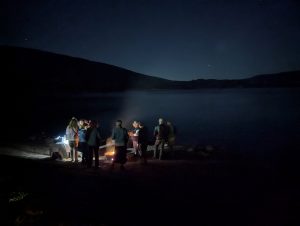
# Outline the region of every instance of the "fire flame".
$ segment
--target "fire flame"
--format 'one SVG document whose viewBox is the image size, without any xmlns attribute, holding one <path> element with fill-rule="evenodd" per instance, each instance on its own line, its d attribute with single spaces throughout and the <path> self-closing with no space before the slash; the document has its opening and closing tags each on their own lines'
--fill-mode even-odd
<svg viewBox="0 0 300 226">
<path fill-rule="evenodd" d="M 115 145 L 114 147 L 113 142 L 111 138 L 109 138 L 106 140 L 106 144 L 107 148 L 106 146 L 106 151 L 104 155 L 107 157 L 112 158 L 115 154 Z"/>
</svg>

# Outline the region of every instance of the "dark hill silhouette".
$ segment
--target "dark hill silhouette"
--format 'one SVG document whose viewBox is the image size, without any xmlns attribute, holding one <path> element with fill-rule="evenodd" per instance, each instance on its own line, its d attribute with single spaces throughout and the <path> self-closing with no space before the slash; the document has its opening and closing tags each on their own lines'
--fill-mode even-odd
<svg viewBox="0 0 300 226">
<path fill-rule="evenodd" d="M 68 120 L 71 115 L 76 113 L 78 109 L 74 105 L 73 95 L 60 95 L 66 93 L 77 94 L 91 92 L 110 92 L 137 89 L 149 90 L 156 89 L 187 89 L 220 88 L 259 87 L 300 87 L 300 73 L 299 71 L 265 75 L 259 75 L 247 79 L 233 80 L 200 79 L 191 81 L 173 81 L 151 76 L 140 74 L 135 72 L 110 65 L 52 53 L 31 49 L 7 46 L 0 46 L 2 86 L 0 90 L 1 102 L 2 106 L 1 113 L 4 129 L 0 134 L 2 138 L 0 141 L 6 141 L 24 137 L 29 133 L 41 128 L 48 128 L 50 124 L 61 124 Z M 63 104 L 67 110 L 63 111 L 59 108 Z"/>
<path fill-rule="evenodd" d="M 244 79 L 227 80 L 207 79 L 199 79 L 191 81 L 183 82 L 177 86 L 182 87 L 188 89 L 214 88 L 257 88 L 280 87 L 300 87 L 300 71 L 291 71 L 289 72 L 284 72 L 273 74 L 258 75 L 256 76 Z"/>
<path fill-rule="evenodd" d="M 29 85 L 32 90 L 45 91 L 77 91 L 75 92 L 84 91 L 120 91 L 128 89 L 168 88 L 172 82 L 165 79 L 143 75 L 135 72 L 110 65 L 57 54 L 31 49 L 4 46 L 0 48 L 1 52 L 1 59 L 4 59 L 4 65 L 7 69 L 5 73 L 11 82 Z"/>
<path fill-rule="evenodd" d="M 32 94 L 43 93 L 50 94 L 54 92 L 100 92 L 121 91 L 135 89 L 189 89 L 212 88 L 261 87 L 291 87 L 300 86 L 300 71 L 284 72 L 276 74 L 262 75 L 258 75 L 247 79 L 231 80 L 201 79 L 189 81 L 173 81 L 156 77 L 145 75 L 118 67 L 110 65 L 67 56 L 38 50 L 24 48 L 7 46 L 0 46 L 0 52 L 3 65 L 1 68 L 6 73 L 1 73 L 8 81 L 7 85 Z"/>
</svg>

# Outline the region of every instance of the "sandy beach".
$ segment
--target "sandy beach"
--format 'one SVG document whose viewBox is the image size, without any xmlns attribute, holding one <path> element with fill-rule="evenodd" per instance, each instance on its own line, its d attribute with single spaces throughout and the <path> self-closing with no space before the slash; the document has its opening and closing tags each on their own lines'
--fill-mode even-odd
<svg viewBox="0 0 300 226">
<path fill-rule="evenodd" d="M 132 157 L 126 164 L 126 170 L 122 171 L 117 167 L 111 172 L 110 163 L 101 161 L 101 169 L 85 169 L 80 163 L 52 160 L 48 157 L 42 158 L 21 157 L 1 155 L 0 159 L 2 192 L 1 197 L 5 212 L 5 224 L 11 224 L 16 223 L 16 219 L 23 219 L 23 224 L 30 222 L 34 225 L 290 225 L 296 219 L 299 200 L 298 188 L 299 184 L 279 170 L 269 169 L 243 159 L 226 159 L 215 156 L 193 160 L 186 158 L 182 158 L 166 159 L 161 161 L 150 159 L 147 165 L 142 165 Z"/>
</svg>

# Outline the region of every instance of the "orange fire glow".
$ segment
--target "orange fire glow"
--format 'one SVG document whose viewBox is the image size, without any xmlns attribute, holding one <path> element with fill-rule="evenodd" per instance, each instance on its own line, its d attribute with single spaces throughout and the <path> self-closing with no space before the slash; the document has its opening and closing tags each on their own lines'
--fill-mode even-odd
<svg viewBox="0 0 300 226">
<path fill-rule="evenodd" d="M 106 147 L 106 151 L 104 155 L 109 158 L 112 158 L 115 154 L 115 147 L 113 144 L 111 147 L 111 143 L 112 145 L 113 143 L 111 138 L 108 138 L 106 141 L 106 145 L 108 145 L 108 147 Z"/>
</svg>

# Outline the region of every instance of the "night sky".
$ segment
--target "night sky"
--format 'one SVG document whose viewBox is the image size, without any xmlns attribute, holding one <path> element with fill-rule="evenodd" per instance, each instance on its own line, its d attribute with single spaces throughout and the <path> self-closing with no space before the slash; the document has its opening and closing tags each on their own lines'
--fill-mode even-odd
<svg viewBox="0 0 300 226">
<path fill-rule="evenodd" d="M 39 1 L 27 0 L 18 1 L 14 0 L 1 0 L 0 7 L 0 44 L 34 48 L 111 64 L 145 74 L 178 80 L 187 80 L 201 78 L 231 79 L 249 77 L 257 74 L 272 73 L 300 69 L 300 0 L 201 0 L 197 1 L 179 0 L 158 1 L 144 0 L 80 0 L 43 0 Z"/>
</svg>

